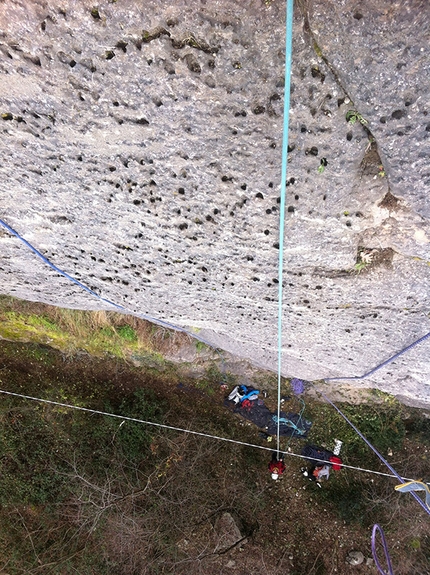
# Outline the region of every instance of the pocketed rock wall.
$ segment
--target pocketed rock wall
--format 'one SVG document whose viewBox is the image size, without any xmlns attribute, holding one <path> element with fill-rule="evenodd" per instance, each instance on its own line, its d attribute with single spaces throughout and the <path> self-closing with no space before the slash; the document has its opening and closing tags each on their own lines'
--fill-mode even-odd
<svg viewBox="0 0 430 575">
<path fill-rule="evenodd" d="M 261 367 L 276 369 L 280 178 L 284 79 L 285 5 L 282 0 L 102 0 L 6 0 L 0 4 L 0 200 L 1 217 L 56 265 L 104 296 L 130 309 L 192 330 L 218 346 Z M 430 6 L 427 0 L 302 0 L 295 3 L 286 218 L 283 375 L 311 379 L 362 374 L 430 330 L 429 305 L 430 254 L 429 81 L 429 38 Z M 47 267 L 26 246 L 3 230 L 1 234 L 1 293 L 71 308 L 110 309 Z M 430 405 L 430 339 L 359 385 L 378 387 L 414 404 Z"/>
</svg>

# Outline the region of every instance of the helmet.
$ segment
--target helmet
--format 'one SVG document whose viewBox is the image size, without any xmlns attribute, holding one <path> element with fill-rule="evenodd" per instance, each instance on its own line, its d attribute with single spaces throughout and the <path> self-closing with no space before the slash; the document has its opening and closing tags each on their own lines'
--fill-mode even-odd
<svg viewBox="0 0 430 575">
<path fill-rule="evenodd" d="M 271 475 L 272 479 L 277 480 L 279 476 L 278 473 L 273 472 Z"/>
</svg>

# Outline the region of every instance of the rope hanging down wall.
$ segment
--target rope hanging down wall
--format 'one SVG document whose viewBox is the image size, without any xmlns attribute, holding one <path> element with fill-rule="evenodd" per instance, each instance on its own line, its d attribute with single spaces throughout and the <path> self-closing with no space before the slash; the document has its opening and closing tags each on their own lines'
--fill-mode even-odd
<svg viewBox="0 0 430 575">
<path fill-rule="evenodd" d="M 101 296 L 96 292 L 55 265 L 38 250 L 10 226 L 0 218 L 0 225 L 4 227 L 8 232 L 16 237 L 34 253 L 38 257 L 52 269 L 87 292 L 101 301 L 110 305 L 121 311 L 157 325 L 187 334 L 191 337 L 200 341 L 214 350 L 220 356 L 223 367 L 224 365 L 224 359 L 219 349 L 215 348 L 211 343 L 197 334 L 190 332 L 183 328 L 157 318 L 138 312 L 131 311 L 123 306 Z"/>
<path fill-rule="evenodd" d="M 187 333 L 192 337 L 196 337 L 194 335 L 181 328 L 172 325 L 167 322 L 161 321 L 146 315 L 132 312 L 123 307 L 100 296 L 95 292 L 53 264 L 26 240 L 1 219 L 0 224 L 9 232 L 21 241 L 43 261 L 58 273 L 62 275 L 102 301 L 106 302 L 123 311 L 149 321 Z M 428 334 L 408 346 L 369 372 L 372 373 L 381 367 L 392 361 L 428 337 L 430 334 Z M 410 493 L 428 513 L 425 505 L 415 492 Z M 402 478 L 394 470 L 394 476 L 402 481 L 408 478 Z M 325 397 L 339 412 L 344 417 L 343 413 Z M 196 338 L 208 345 L 211 345 L 201 338 Z M 199 435 L 206 435 L 197 432 L 187 431 Z M 358 378 L 360 379 L 367 376 L 367 374 Z M 13 395 L 19 395 L 8 392 L 4 392 Z M 233 440 L 223 439 L 225 441 L 230 441 L 234 442 Z M 142 423 L 153 424 L 150 422 L 144 422 Z M 381 455 L 381 461 L 385 462 Z M 74 406 L 66 406 L 68 407 L 75 408 Z M 37 398 L 27 398 L 37 400 Z M 255 446 L 261 449 L 261 446 Z M 374 450 L 373 445 L 371 448 Z"/>
<path fill-rule="evenodd" d="M 284 232 L 285 197 L 288 143 L 288 128 L 290 85 L 292 42 L 293 0 L 287 0 L 286 29 L 286 61 L 285 84 L 284 119 L 281 185 L 281 206 L 279 265 L 279 292 L 278 303 L 279 307 L 278 320 L 278 423 L 280 419 L 280 389 L 282 365 L 282 303 L 283 295 L 282 291 Z M 156 324 L 185 333 L 209 346 L 219 353 L 223 362 L 222 354 L 209 342 L 203 338 L 171 323 L 143 314 L 132 311 L 101 296 L 56 266 L 5 222 L 0 219 L 0 224 L 10 233 L 16 237 L 22 242 L 41 259 L 55 271 L 74 283 L 101 301 L 110 305 L 123 312 L 131 314 Z M 325 381 L 331 381 L 343 379 L 363 379 L 394 360 L 426 339 L 430 337 L 430 332 L 362 376 L 329 378 Z M 279 454 L 279 422 L 278 425 L 277 442 L 278 456 Z M 416 493 L 412 494 L 422 504 Z M 339 411 L 343 417 L 346 417 Z"/>
<path fill-rule="evenodd" d="M 287 0 L 286 11 L 286 38 L 285 61 L 284 98 L 283 142 L 282 149 L 282 159 L 280 193 L 280 217 L 279 240 L 278 289 L 278 358 L 277 413 L 277 455 L 279 459 L 280 447 L 281 376 L 282 370 L 282 328 L 283 306 L 283 270 L 284 248 L 285 213 L 286 203 L 286 181 L 288 156 L 289 115 L 290 101 L 292 54 L 293 18 L 293 0 Z"/>
<path fill-rule="evenodd" d="M 293 0 L 287 0 L 286 29 L 286 51 L 284 107 L 284 125 L 282 159 L 280 221 L 279 244 L 278 330 L 278 416 L 277 445 L 278 457 L 280 452 L 279 422 L 280 418 L 280 397 L 282 362 L 282 324 L 283 276 L 283 260 L 285 216 L 285 199 L 287 164 L 289 109 L 290 101 L 290 88 L 292 37 Z M 104 298 L 71 276 L 54 265 L 37 250 L 4 222 L 0 220 L 0 224 L 8 231 L 19 239 L 39 257 L 55 271 L 85 290 L 91 295 L 123 312 L 130 313 L 138 317 L 168 328 L 186 333 L 213 348 L 211 344 L 206 340 L 172 324 L 143 314 L 132 312 L 124 307 Z M 355 380 L 364 379 L 391 362 L 423 341 L 430 337 L 430 332 L 417 340 L 367 373 L 362 376 L 355 376 L 328 378 L 325 381 L 346 380 Z M 378 529 L 382 538 L 384 550 L 387 558 L 389 572 L 392 572 L 388 551 L 382 531 L 376 524 L 372 536 L 372 549 L 378 569 L 383 574 L 382 568 L 376 560 L 375 542 Z M 334 404 L 326 398 L 329 402 L 346 420 L 394 474 L 398 479 L 403 480 L 385 460 Z M 180 430 L 203 436 L 207 434 L 184 430 Z M 236 443 L 243 443 L 232 440 L 221 438 L 215 438 Z M 423 504 L 416 494 L 412 494 L 425 509 Z M 262 449 L 269 449 L 249 444 L 243 444 Z M 36 398 L 26 397 L 31 400 L 41 401 Z M 180 429 L 167 426 L 161 426 L 173 429 Z M 67 407 L 74 408 L 63 404 L 56 404 Z M 152 424 L 144 421 L 140 423 Z M 82 408 L 85 411 L 93 411 Z M 124 419 L 134 419 L 122 417 Z"/>
</svg>

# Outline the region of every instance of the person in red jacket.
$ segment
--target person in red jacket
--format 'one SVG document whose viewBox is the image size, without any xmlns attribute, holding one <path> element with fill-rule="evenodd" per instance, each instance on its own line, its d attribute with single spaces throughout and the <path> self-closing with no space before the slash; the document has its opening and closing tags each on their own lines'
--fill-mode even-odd
<svg viewBox="0 0 430 575">
<path fill-rule="evenodd" d="M 286 468 L 284 461 L 284 457 L 281 453 L 278 460 L 278 454 L 275 452 L 272 453 L 272 458 L 268 465 L 268 468 L 271 474 L 272 479 L 277 480 L 281 474 L 282 475 Z"/>
</svg>

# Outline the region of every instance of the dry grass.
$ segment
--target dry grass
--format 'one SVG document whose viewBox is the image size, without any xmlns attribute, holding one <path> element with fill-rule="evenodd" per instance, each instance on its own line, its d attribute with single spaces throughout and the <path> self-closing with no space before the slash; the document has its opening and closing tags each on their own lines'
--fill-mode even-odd
<svg viewBox="0 0 430 575">
<path fill-rule="evenodd" d="M 9 505 L 0 518 L 0 565 L 9 575 L 51 573 L 142 575 L 217 575 L 221 573 L 265 575 L 350 575 L 352 569 L 344 560 L 351 549 L 357 549 L 370 556 L 370 526 L 375 519 L 385 530 L 396 575 L 426 575 L 430 532 L 427 519 L 409 495 L 395 493 L 391 479 L 370 477 L 345 470 L 333 475 L 321 490 L 303 478 L 299 470 L 302 463 L 289 457 L 284 479 L 274 484 L 267 471 L 268 453 L 240 446 L 175 432 L 140 427 L 78 413 L 73 415 L 48 407 L 36 410 L 13 399 L 3 404 L 0 494 Z M 172 370 L 167 374 L 135 368 L 113 358 L 99 360 L 87 356 L 66 362 L 60 354 L 30 346 L 3 343 L 2 378 L 12 388 L 33 396 L 42 392 L 57 399 L 58 394 L 98 410 L 107 400 L 123 414 L 154 421 L 151 413 L 159 413 L 162 422 L 186 429 L 194 429 L 251 443 L 260 443 L 257 429 L 232 416 L 223 406 L 224 392 L 218 387 L 215 396 L 201 391 L 199 384 L 182 378 Z M 428 444 L 412 436 L 393 451 L 392 462 L 402 473 L 406 468 L 413 476 L 428 473 Z M 342 422 L 309 398 L 306 408 L 311 411 L 316 435 L 321 439 L 346 436 Z M 226 511 L 236 519 L 248 543 L 230 548 L 217 521 Z M 120 335 L 125 316 L 100 314 L 93 322 L 94 313 L 84 312 L 86 325 L 102 330 L 115 329 Z M 364 565 L 353 568 L 354 574 L 365 575 L 372 570 Z M 55 484 L 66 477 L 57 502 Z M 31 493 L 33 504 L 22 504 L 22 494 Z M 62 318 L 42 315 L 59 326 Z M 161 341 L 169 341 L 170 335 L 158 330 Z M 21 467 L 11 476 L 15 463 L 21 459 Z M 138 331 L 138 320 L 129 327 Z M 292 443 L 294 453 L 301 447 Z M 348 439 L 343 450 L 348 454 Z M 21 378 L 27 370 L 31 377 Z M 144 388 L 144 397 L 136 395 Z"/>
<path fill-rule="evenodd" d="M 80 349 L 87 349 L 92 353 L 107 351 L 126 358 L 128 351 L 141 351 L 164 355 L 175 351 L 185 345 L 189 345 L 192 339 L 188 334 L 165 328 L 133 316 L 105 310 L 92 311 L 61 308 L 38 302 L 23 301 L 9 296 L 0 296 L 0 318 L 4 320 L 0 334 L 6 339 L 13 339 L 45 342 L 70 353 Z M 134 343 L 133 350 L 127 349 L 127 339 L 129 344 Z M 120 351 L 124 344 L 124 354 Z"/>
<path fill-rule="evenodd" d="M 75 310 L 46 306 L 46 313 L 52 316 L 56 323 L 77 337 L 82 338 L 86 337 L 92 332 L 110 329 L 115 332 L 120 328 L 127 326 L 131 327 L 135 331 L 139 344 L 147 350 L 162 353 L 173 348 L 178 348 L 185 344 L 190 342 L 191 338 L 188 334 L 179 331 L 171 330 L 144 320 L 134 316 L 104 310 L 96 311 Z"/>
</svg>

